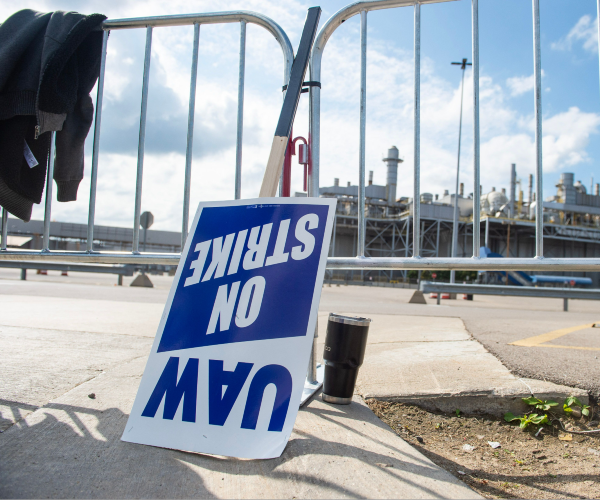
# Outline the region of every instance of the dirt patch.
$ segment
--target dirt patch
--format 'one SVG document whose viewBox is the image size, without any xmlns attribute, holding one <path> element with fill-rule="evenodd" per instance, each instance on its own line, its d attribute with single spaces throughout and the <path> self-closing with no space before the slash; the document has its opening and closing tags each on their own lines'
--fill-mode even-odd
<svg viewBox="0 0 600 500">
<path fill-rule="evenodd" d="M 371 399 L 366 402 L 372 410 L 401 437 L 415 447 L 435 463 L 451 473 L 487 498 L 600 498 L 600 434 L 584 436 L 565 433 L 548 426 L 536 437 L 537 426 L 530 426 L 531 430 L 523 431 L 516 425 L 507 423 L 494 416 L 460 416 L 428 412 L 417 407 L 400 403 L 383 402 Z M 598 421 L 587 424 L 575 423 L 575 428 L 599 428 Z"/>
</svg>

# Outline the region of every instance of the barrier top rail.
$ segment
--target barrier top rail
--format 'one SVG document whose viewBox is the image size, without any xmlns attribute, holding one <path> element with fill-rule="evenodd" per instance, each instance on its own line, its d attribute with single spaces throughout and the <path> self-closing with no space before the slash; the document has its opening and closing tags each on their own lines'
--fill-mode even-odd
<svg viewBox="0 0 600 500">
<path fill-rule="evenodd" d="M 474 167 L 473 200 L 473 258 L 459 258 L 421 257 L 420 180 L 420 60 L 421 30 L 420 5 L 439 3 L 453 0 L 373 0 L 354 3 L 343 8 L 331 17 L 317 35 L 311 58 L 311 81 L 321 82 L 321 62 L 326 43 L 338 27 L 349 18 L 361 14 L 360 111 L 358 213 L 357 257 L 329 257 L 327 269 L 393 270 L 424 269 L 451 270 L 497 270 L 600 271 L 600 258 L 543 258 L 543 203 L 536 203 L 536 258 L 481 259 L 479 254 L 481 225 L 480 202 L 480 141 L 479 118 L 479 29 L 478 0 L 472 0 L 472 48 Z M 369 11 L 408 6 L 414 6 L 414 172 L 412 257 L 365 257 L 366 226 L 365 193 L 366 100 L 367 44 L 367 15 Z M 539 0 L 532 0 L 533 20 L 534 82 L 536 174 L 536 200 L 543 200 L 541 53 L 540 44 L 540 23 Z M 312 171 L 309 177 L 308 196 L 319 196 L 320 152 L 320 106 L 321 86 L 311 86 L 310 91 L 310 126 Z M 600 0 L 598 0 L 598 10 L 600 15 Z"/>
<path fill-rule="evenodd" d="M 0 249 L 0 260 L 62 261 L 115 264 L 153 264 L 178 265 L 180 253 L 164 254 L 139 252 L 142 187 L 146 124 L 153 27 L 194 25 L 194 34 L 190 86 L 183 202 L 182 229 L 182 248 L 187 236 L 188 229 L 196 90 L 200 28 L 202 24 L 240 23 L 240 35 L 235 183 L 235 199 L 241 198 L 242 143 L 245 70 L 246 24 L 251 23 L 262 27 L 272 34 L 280 45 L 283 55 L 283 85 L 287 84 L 294 58 L 293 48 L 286 34 L 278 24 L 262 14 L 248 11 L 221 12 L 105 20 L 102 26 L 104 31 L 96 107 L 91 173 L 90 199 L 88 215 L 87 240 L 87 250 L 83 252 L 63 251 L 51 251 L 49 246 L 54 164 L 54 134 L 51 140 L 50 160 L 47 173 L 43 241 L 42 251 L 7 250 L 7 227 L 8 215 L 6 210 L 2 210 L 2 241 Z M 146 28 L 146 36 L 138 147 L 132 252 L 94 252 L 94 227 L 102 110 L 108 38 L 110 30 Z"/>
<path fill-rule="evenodd" d="M 275 22 L 262 14 L 249 11 L 229 11 L 223 12 L 188 14 L 164 16 L 156 16 L 136 18 L 110 19 L 103 22 L 102 27 L 106 31 L 147 27 L 164 27 L 183 26 L 197 24 L 220 24 L 240 22 L 244 21 L 248 23 L 255 24 L 262 27 L 272 34 L 281 46 L 284 56 L 284 80 L 287 81 L 294 57 L 293 48 L 285 31 Z"/>
<path fill-rule="evenodd" d="M 364 11 L 366 12 L 400 7 L 411 6 L 417 3 L 415 0 L 364 0 L 347 5 L 338 11 L 330 18 L 319 32 L 315 41 L 313 52 L 313 60 L 319 64 L 319 73 L 320 71 L 320 56 L 322 55 L 325 45 L 335 30 L 343 23 L 352 17 Z M 420 0 L 421 5 L 448 2 L 458 0 Z"/>
</svg>

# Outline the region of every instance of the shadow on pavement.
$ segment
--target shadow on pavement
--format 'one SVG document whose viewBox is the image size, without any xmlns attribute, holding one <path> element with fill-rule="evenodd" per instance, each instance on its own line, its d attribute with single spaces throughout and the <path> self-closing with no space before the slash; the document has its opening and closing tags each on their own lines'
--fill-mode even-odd
<svg viewBox="0 0 600 500">
<path fill-rule="evenodd" d="M 14 425 L 0 436 L 0 498 L 55 497 L 101 498 L 106 497 L 150 497 L 154 498 L 292 496 L 300 490 L 319 492 L 319 496 L 348 497 L 361 496 L 351 482 L 344 482 L 339 473 L 330 481 L 326 470 L 337 471 L 349 460 L 345 474 L 352 477 L 359 461 L 361 471 L 371 470 L 372 481 L 387 477 L 411 489 L 417 488 L 426 496 L 438 497 L 441 492 L 428 489 L 418 481 L 419 476 L 445 481 L 454 479 L 418 455 L 403 455 L 401 450 L 378 439 L 373 440 L 379 452 L 370 451 L 363 445 L 353 445 L 369 439 L 368 432 L 358 432 L 358 427 L 375 424 L 368 408 L 359 404 L 329 409 L 320 402 L 302 410 L 312 414 L 306 418 L 335 421 L 349 437 L 342 443 L 327 440 L 297 428 L 281 457 L 270 460 L 246 460 L 211 456 L 121 442 L 120 438 L 129 415 L 116 408 L 102 410 L 70 405 L 51 403 Z M 37 409 L 29 405 L 3 401 L 5 405 L 18 411 Z"/>
<path fill-rule="evenodd" d="M 25 418 L 30 413 L 37 410 L 39 407 L 34 405 L 7 400 L 0 398 L 0 432 L 3 432 L 9 428 L 15 423 Z"/>
</svg>

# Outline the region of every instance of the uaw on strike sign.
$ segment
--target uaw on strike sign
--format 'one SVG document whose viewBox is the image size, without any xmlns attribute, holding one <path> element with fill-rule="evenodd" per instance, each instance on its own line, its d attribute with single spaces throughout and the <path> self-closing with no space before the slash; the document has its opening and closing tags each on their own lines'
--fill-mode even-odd
<svg viewBox="0 0 600 500">
<path fill-rule="evenodd" d="M 262 198 L 258 199 L 201 204 L 193 222 L 134 404 L 122 438 L 126 441 L 189 451 L 247 458 L 274 458 L 280 456 L 290 436 L 298 410 L 307 371 L 330 240 L 336 199 Z"/>
</svg>

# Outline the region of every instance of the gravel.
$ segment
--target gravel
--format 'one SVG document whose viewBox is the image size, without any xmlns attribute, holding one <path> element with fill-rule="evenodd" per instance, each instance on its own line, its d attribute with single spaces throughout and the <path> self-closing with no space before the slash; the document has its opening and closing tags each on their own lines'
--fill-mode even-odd
<svg viewBox="0 0 600 500">
<path fill-rule="evenodd" d="M 469 416 L 429 412 L 414 406 L 370 399 L 366 402 L 374 412 L 401 437 L 417 448 L 427 457 L 487 498 L 533 498 L 548 499 L 571 498 L 600 498 L 600 434 L 586 436 L 566 433 L 546 425 L 536 438 L 537 426 L 532 426 L 524 432 L 518 426 L 492 416 Z M 597 421 L 590 423 L 566 419 L 566 427 L 571 430 L 600 428 Z M 495 450 L 488 442 L 500 445 Z M 564 436 L 568 436 L 572 439 L 564 442 Z"/>
</svg>

